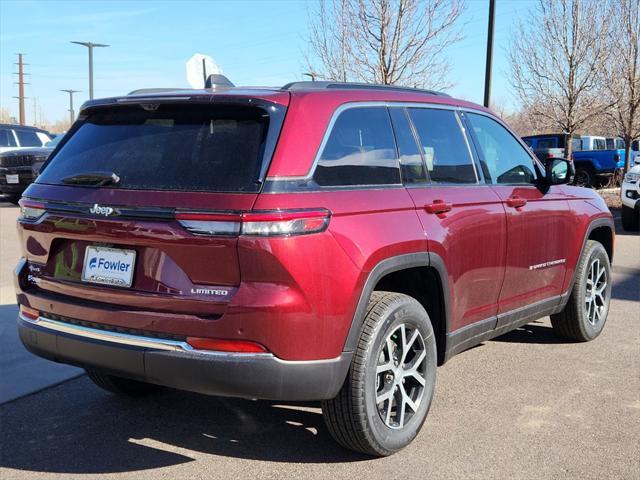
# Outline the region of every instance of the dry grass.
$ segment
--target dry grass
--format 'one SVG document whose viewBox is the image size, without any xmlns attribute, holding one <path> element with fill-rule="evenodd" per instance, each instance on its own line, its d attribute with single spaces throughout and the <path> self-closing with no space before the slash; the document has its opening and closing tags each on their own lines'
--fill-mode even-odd
<svg viewBox="0 0 640 480">
<path fill-rule="evenodd" d="M 620 188 L 600 190 L 598 192 L 602 197 L 605 201 L 610 210 L 616 209 L 620 209 L 622 205 L 620 195 Z"/>
</svg>

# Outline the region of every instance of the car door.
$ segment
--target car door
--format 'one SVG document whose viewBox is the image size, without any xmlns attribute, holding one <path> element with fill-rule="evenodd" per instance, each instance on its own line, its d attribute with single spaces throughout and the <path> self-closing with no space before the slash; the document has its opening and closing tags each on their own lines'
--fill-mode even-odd
<svg viewBox="0 0 640 480">
<path fill-rule="evenodd" d="M 506 226 L 504 210 L 498 197 L 492 189 L 482 183 L 482 176 L 478 170 L 459 118 L 454 109 L 432 108 L 407 108 L 390 108 L 401 158 L 403 180 L 413 200 L 427 239 L 429 252 L 438 256 L 446 268 L 446 290 L 449 294 L 449 328 L 451 332 L 477 322 L 487 320 L 486 329 L 493 329 L 504 271 Z"/>
<path fill-rule="evenodd" d="M 476 144 L 487 179 L 503 204 L 506 212 L 507 237 L 505 277 L 499 300 L 499 315 L 539 302 L 552 301 L 560 295 L 566 271 L 566 261 L 570 242 L 572 218 L 567 199 L 561 186 L 545 186 L 538 182 L 539 170 L 534 165 L 535 161 L 524 146 L 507 128 L 490 116 L 478 113 L 468 112 L 466 118 Z"/>
</svg>

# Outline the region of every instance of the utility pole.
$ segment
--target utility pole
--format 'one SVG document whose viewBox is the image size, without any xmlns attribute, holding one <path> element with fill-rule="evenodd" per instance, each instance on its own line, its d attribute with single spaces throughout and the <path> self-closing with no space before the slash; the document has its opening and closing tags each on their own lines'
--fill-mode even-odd
<svg viewBox="0 0 640 480">
<path fill-rule="evenodd" d="M 18 53 L 18 62 L 14 64 L 18 65 L 18 72 L 14 74 L 18 74 L 18 82 L 17 82 L 19 90 L 18 96 L 16 97 L 19 101 L 19 123 L 24 126 L 26 122 L 25 113 L 25 100 L 26 98 L 24 92 L 24 85 L 29 83 L 24 83 L 24 76 L 29 74 L 24 72 L 24 66 L 29 65 L 23 63 L 23 53 Z"/>
<path fill-rule="evenodd" d="M 76 93 L 81 92 L 76 90 L 70 89 L 62 89 L 61 92 L 65 92 L 69 94 L 69 107 L 70 121 L 70 125 L 74 124 L 75 116 L 73 102 L 73 94 Z"/>
<path fill-rule="evenodd" d="M 488 29 L 487 44 L 486 61 L 485 80 L 484 103 L 485 107 L 489 108 L 490 103 L 491 81 L 492 59 L 495 16 L 495 0 L 489 0 L 489 10 Z"/>
<path fill-rule="evenodd" d="M 78 44 L 84 46 L 88 48 L 89 68 L 89 99 L 93 99 L 93 48 L 98 47 L 109 47 L 109 45 L 104 44 L 100 44 L 89 42 L 70 41 L 71 43 Z"/>
</svg>

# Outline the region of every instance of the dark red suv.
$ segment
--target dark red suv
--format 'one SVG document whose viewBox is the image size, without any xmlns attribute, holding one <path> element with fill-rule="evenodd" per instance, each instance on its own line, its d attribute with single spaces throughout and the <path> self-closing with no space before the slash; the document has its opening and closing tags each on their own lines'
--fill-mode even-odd
<svg viewBox="0 0 640 480">
<path fill-rule="evenodd" d="M 342 446 L 373 455 L 388 455 L 407 445 L 421 429 L 432 399 L 437 365 L 472 346 L 549 314 L 559 335 L 578 342 L 598 337 L 606 320 L 610 296 L 614 230 L 610 212 L 595 191 L 568 186 L 570 164 L 557 158 L 542 166 L 517 136 L 487 109 L 437 93 L 400 88 L 304 81 L 277 89 L 213 88 L 200 91 L 156 91 L 90 102 L 23 197 L 19 227 L 24 257 L 16 268 L 20 336 L 27 349 L 42 357 L 84 367 L 93 381 L 107 390 L 130 394 L 148 393 L 159 385 L 208 394 L 278 400 L 321 400 L 328 429 Z"/>
</svg>

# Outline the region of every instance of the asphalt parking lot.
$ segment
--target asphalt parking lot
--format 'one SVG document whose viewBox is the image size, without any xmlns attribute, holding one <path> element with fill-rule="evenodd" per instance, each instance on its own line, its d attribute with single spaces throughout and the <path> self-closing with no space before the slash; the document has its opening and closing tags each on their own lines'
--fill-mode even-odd
<svg viewBox="0 0 640 480">
<path fill-rule="evenodd" d="M 436 393 L 430 414 L 418 438 L 405 450 L 389 458 L 371 459 L 341 449 L 330 439 L 316 404 L 297 405 L 218 398 L 167 390 L 155 396 L 134 400 L 115 397 L 98 389 L 83 375 L 0 406 L 0 479 L 70 478 L 73 473 L 102 478 L 188 478 L 192 479 L 267 478 L 415 478 L 543 479 L 562 478 L 591 479 L 640 479 L 640 236 L 618 231 L 613 272 L 613 298 L 605 332 L 591 343 L 565 343 L 554 336 L 547 318 L 460 354 L 438 370 Z M 8 312 L 14 309 L 9 272 L 19 255 L 13 225 L 18 209 L 0 202 L 1 254 L 1 308 Z M 12 314 L 0 316 L 2 323 L 13 322 Z M 0 374 L 0 389 L 8 388 L 4 375 Z"/>
</svg>

